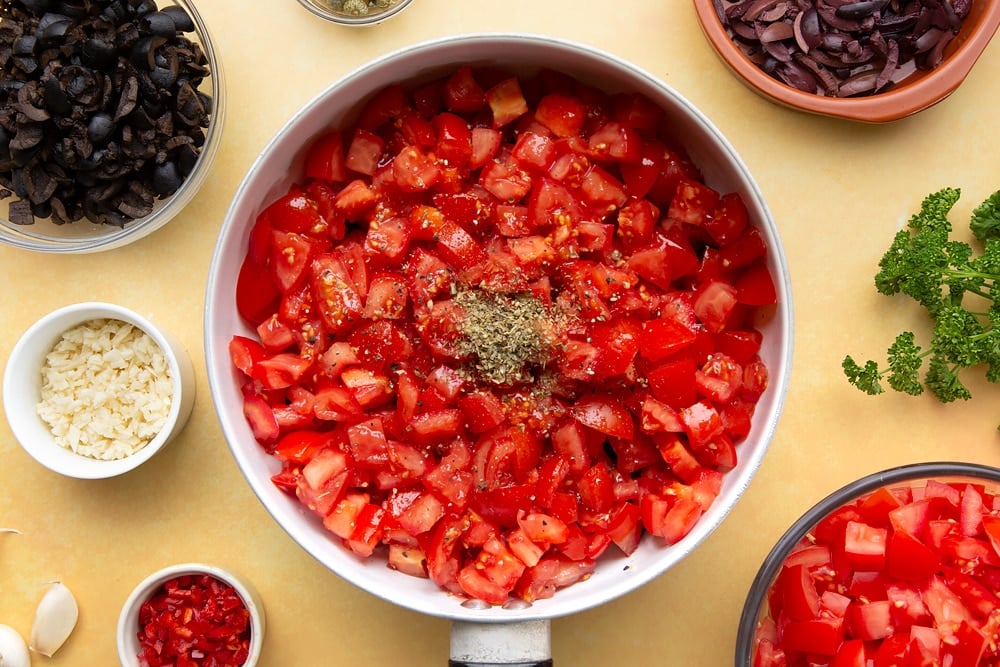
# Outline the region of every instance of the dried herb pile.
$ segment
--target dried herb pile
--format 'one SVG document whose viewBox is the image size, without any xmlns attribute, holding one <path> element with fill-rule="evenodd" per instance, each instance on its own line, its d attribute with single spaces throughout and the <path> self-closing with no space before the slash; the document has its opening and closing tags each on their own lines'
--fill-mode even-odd
<svg viewBox="0 0 1000 667">
<path fill-rule="evenodd" d="M 159 10 L 154 0 L 7 0 L 0 2 L 0 183 L 3 197 L 15 196 L 8 217 L 16 224 L 32 224 L 36 218 L 51 218 L 57 225 L 84 219 L 118 227 L 152 212 L 156 200 L 174 194 L 191 171 L 204 145 L 212 100 L 198 88 L 210 74 L 208 60 L 200 45 L 186 35 L 196 28 L 184 8 L 173 4 Z"/>
</svg>

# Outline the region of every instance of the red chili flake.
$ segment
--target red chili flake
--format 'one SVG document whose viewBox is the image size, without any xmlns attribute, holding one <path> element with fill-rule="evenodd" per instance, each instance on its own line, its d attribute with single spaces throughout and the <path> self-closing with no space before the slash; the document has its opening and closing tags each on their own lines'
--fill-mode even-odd
<svg viewBox="0 0 1000 667">
<path fill-rule="evenodd" d="M 248 610 L 243 601 L 231 586 L 209 575 L 181 575 L 167 581 L 140 607 L 138 638 L 141 649 L 137 656 L 142 667 L 240 667 L 248 659 L 251 630 Z"/>
</svg>

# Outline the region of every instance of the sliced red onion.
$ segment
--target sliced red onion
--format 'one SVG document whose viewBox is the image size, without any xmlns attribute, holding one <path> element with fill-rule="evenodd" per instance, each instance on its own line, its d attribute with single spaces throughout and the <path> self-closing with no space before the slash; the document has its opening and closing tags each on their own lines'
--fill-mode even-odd
<svg viewBox="0 0 1000 667">
<path fill-rule="evenodd" d="M 769 74 L 791 86 L 827 96 L 870 95 L 889 88 L 919 69 L 930 69 L 940 64 L 946 49 L 968 14 L 973 0 L 715 0 L 716 11 L 734 39 L 748 57 Z"/>
</svg>

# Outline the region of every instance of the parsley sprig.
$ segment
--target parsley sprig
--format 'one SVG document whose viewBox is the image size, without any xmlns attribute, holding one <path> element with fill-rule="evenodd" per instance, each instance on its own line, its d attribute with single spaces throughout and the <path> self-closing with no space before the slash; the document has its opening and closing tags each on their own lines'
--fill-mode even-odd
<svg viewBox="0 0 1000 667">
<path fill-rule="evenodd" d="M 860 364 L 849 355 L 842 362 L 843 371 L 852 385 L 871 395 L 884 393 L 883 380 L 893 390 L 917 396 L 926 389 L 944 403 L 970 399 L 971 394 L 958 375 L 964 369 L 985 364 L 985 376 L 989 382 L 1000 382 L 1000 190 L 973 210 L 970 228 L 980 247 L 979 254 L 970 244 L 950 239 L 952 228 L 948 215 L 960 196 L 960 189 L 946 188 L 925 197 L 920 209 L 896 235 L 880 261 L 875 280 L 876 290 L 885 295 L 904 294 L 919 303 L 930 316 L 932 328 L 927 348 L 920 346 L 913 331 L 899 333 L 887 351 L 885 366 L 871 359 Z"/>
</svg>

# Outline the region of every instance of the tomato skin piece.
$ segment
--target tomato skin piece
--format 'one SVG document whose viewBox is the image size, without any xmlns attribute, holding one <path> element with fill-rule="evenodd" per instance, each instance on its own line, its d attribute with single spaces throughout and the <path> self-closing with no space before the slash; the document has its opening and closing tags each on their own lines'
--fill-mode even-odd
<svg viewBox="0 0 1000 667">
<path fill-rule="evenodd" d="M 254 367 L 258 362 L 266 357 L 266 353 L 261 343 L 256 340 L 239 335 L 235 335 L 231 340 L 228 347 L 230 358 L 236 368 L 240 370 L 243 374 L 249 377 L 253 377 L 254 373 Z"/>
<path fill-rule="evenodd" d="M 804 621 L 791 621 L 785 625 L 783 633 L 782 642 L 786 649 L 794 651 L 830 656 L 834 655 L 842 643 L 844 635 L 844 622 L 842 618 L 818 618 Z"/>
<path fill-rule="evenodd" d="M 281 298 L 281 292 L 273 279 L 268 264 L 255 261 L 248 255 L 242 264 L 237 277 L 235 300 L 237 311 L 244 320 L 251 325 L 256 326 L 267 319 L 274 311 Z"/>
<path fill-rule="evenodd" d="M 886 599 L 862 604 L 855 603 L 849 606 L 845 617 L 851 636 L 866 641 L 880 640 L 890 636 L 893 632 L 890 610 L 890 603 Z"/>
<path fill-rule="evenodd" d="M 634 438 L 634 420 L 626 407 L 618 400 L 610 396 L 593 394 L 577 400 L 570 410 L 573 416 L 583 425 L 610 436 L 628 439 Z"/>
<path fill-rule="evenodd" d="M 375 206 L 377 199 L 376 193 L 363 180 L 355 179 L 343 187 L 337 194 L 333 203 L 335 210 L 346 219 L 356 219 Z"/>
<path fill-rule="evenodd" d="M 312 292 L 323 322 L 329 331 L 336 333 L 347 331 L 358 321 L 364 310 L 362 299 L 346 265 L 338 254 L 326 253 L 314 258 L 310 268 Z"/>
<path fill-rule="evenodd" d="M 734 285 L 738 302 L 746 305 L 757 306 L 764 306 L 773 304 L 777 302 L 777 294 L 773 279 L 767 266 L 762 262 L 757 262 L 739 276 Z"/>
<path fill-rule="evenodd" d="M 609 121 L 592 133 L 588 139 L 589 146 L 593 154 L 599 159 L 630 163 L 640 161 L 642 139 L 638 132 L 628 125 L 613 121 Z"/>
<path fill-rule="evenodd" d="M 472 169 L 480 169 L 496 155 L 500 148 L 502 141 L 502 134 L 497 130 L 492 128 L 474 127 L 471 131 L 471 151 L 469 159 L 469 167 Z"/>
<path fill-rule="evenodd" d="M 604 512 L 610 509 L 615 500 L 612 479 L 606 466 L 602 463 L 598 463 L 586 471 L 577 482 L 577 488 L 582 504 L 590 510 L 596 512 Z"/>
<path fill-rule="evenodd" d="M 304 172 L 306 177 L 335 183 L 346 181 L 346 174 L 342 135 L 340 131 L 332 131 L 314 140 L 307 152 L 304 163 Z"/>
<path fill-rule="evenodd" d="M 661 536 L 668 545 L 676 544 L 688 535 L 702 515 L 704 508 L 697 502 L 683 498 L 678 498 L 669 508 L 663 518 L 663 524 L 661 530 Z"/>
<path fill-rule="evenodd" d="M 429 155 L 416 146 L 407 146 L 393 160 L 392 169 L 396 185 L 407 192 L 420 192 L 428 190 L 436 184 L 442 177 L 442 171 L 440 165 Z"/>
<path fill-rule="evenodd" d="M 481 171 L 479 181 L 480 185 L 502 203 L 516 203 L 524 199 L 532 189 L 533 183 L 533 178 L 531 174 L 520 166 L 509 151 L 502 150 L 492 162 L 487 163 Z"/>
<path fill-rule="evenodd" d="M 438 159 L 446 161 L 450 166 L 463 167 L 467 165 L 473 156 L 473 136 L 472 131 L 467 122 L 461 117 L 452 113 L 445 112 L 436 115 L 432 121 L 437 134 L 435 153 Z"/>
<path fill-rule="evenodd" d="M 803 563 L 784 567 L 776 585 L 780 591 L 782 606 L 782 615 L 793 620 L 810 620 L 818 617 L 820 610 L 820 596 L 817 591 L 808 566 Z"/>
<path fill-rule="evenodd" d="M 701 289 L 694 303 L 695 314 L 708 330 L 713 333 L 719 333 L 728 327 L 729 321 L 738 301 L 737 292 L 733 286 L 723 281 L 713 281 Z"/>
<path fill-rule="evenodd" d="M 471 67 L 462 66 L 446 80 L 444 87 L 444 101 L 447 108 L 456 113 L 473 113 L 485 108 L 487 103 L 485 93 L 476 79 Z"/>
<path fill-rule="evenodd" d="M 841 645 L 829 666 L 832 667 L 866 667 L 868 665 L 864 641 L 857 639 L 847 639 Z"/>
<path fill-rule="evenodd" d="M 647 374 L 650 390 L 654 397 L 675 409 L 683 409 L 693 404 L 697 400 L 696 377 L 697 368 L 693 360 L 687 356 L 663 363 L 650 370 Z"/>
<path fill-rule="evenodd" d="M 576 97 L 556 92 L 544 96 L 539 100 L 535 112 L 535 119 L 547 128 L 558 137 L 570 137 L 579 135 L 583 128 L 586 117 L 586 109 Z"/>
<path fill-rule="evenodd" d="M 715 438 L 722 434 L 724 427 L 720 416 L 714 405 L 702 399 L 682 409 L 678 413 L 692 446 L 696 448 L 702 445 L 707 445 Z"/>
<path fill-rule="evenodd" d="M 525 574 L 517 583 L 515 591 L 519 597 L 527 602 L 531 602 L 552 597 L 558 589 L 568 586 L 590 575 L 597 565 L 593 559 L 585 559 L 578 561 L 573 561 L 556 556 L 545 556 L 533 567 L 526 570 Z"/>
<path fill-rule="evenodd" d="M 243 413 L 250 427 L 255 439 L 262 444 L 268 444 L 277 440 L 280 435 L 280 430 L 271 407 L 263 397 L 255 394 L 245 394 L 243 400 Z"/>
<path fill-rule="evenodd" d="M 437 237 L 439 251 L 443 259 L 452 267 L 459 270 L 473 267 L 486 259 L 486 255 L 479 243 L 463 228 L 452 222 L 446 221 L 439 230 Z"/>
<path fill-rule="evenodd" d="M 711 215 L 719 201 L 720 195 L 713 189 L 695 180 L 682 179 L 678 185 L 667 212 L 669 218 L 692 225 L 701 226 L 711 219 Z"/>
<path fill-rule="evenodd" d="M 742 199 L 737 193 L 729 192 L 720 196 L 709 218 L 704 221 L 703 226 L 716 245 L 723 246 L 735 239 L 740 237 L 749 224 L 749 215 Z"/>
<path fill-rule="evenodd" d="M 941 565 L 941 558 L 924 543 L 914 536 L 904 532 L 897 530 L 892 532 L 887 545 L 887 552 L 886 569 L 891 578 L 906 581 L 922 581 L 937 571 Z"/>
<path fill-rule="evenodd" d="M 306 275 L 306 271 L 314 253 L 314 244 L 302 235 L 277 229 L 273 230 L 271 266 L 274 272 L 274 280 L 281 292 L 288 292 L 302 282 Z"/>
<path fill-rule="evenodd" d="M 984 515 L 981 520 L 984 530 L 995 553 L 1000 557 L 1000 516 L 988 515 Z"/>
<path fill-rule="evenodd" d="M 352 138 L 345 160 L 345 166 L 353 172 L 370 176 L 375 174 L 386 147 L 385 141 L 378 135 L 362 128 L 357 128 Z"/>
<path fill-rule="evenodd" d="M 888 531 L 883 528 L 876 528 L 859 521 L 849 521 L 845 528 L 844 551 L 849 563 L 857 569 L 867 571 L 881 571 L 885 565 Z"/>
</svg>

